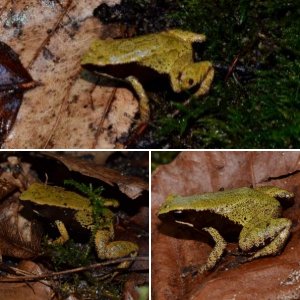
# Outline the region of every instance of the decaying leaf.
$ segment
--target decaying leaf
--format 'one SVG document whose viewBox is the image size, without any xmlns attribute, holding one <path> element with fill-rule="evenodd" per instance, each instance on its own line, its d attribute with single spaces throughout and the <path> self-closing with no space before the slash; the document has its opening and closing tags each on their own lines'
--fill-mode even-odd
<svg viewBox="0 0 300 300">
<path fill-rule="evenodd" d="M 50 286 L 50 282 L 46 281 L 30 282 L 14 282 L 12 279 L 12 282 L 7 282 L 8 278 L 3 276 L 4 277 L 0 277 L 0 286 L 0 291 L 1 299 L 10 300 L 21 300 L 25 299 L 36 300 L 54 300 L 58 298 L 54 296 L 54 292 Z M 46 271 L 38 265 L 33 262 L 29 261 L 22 261 L 18 266 L 18 274 L 26 274 L 30 275 L 34 274 L 38 275 Z M 3 278 L 6 282 L 1 282 Z"/>
<path fill-rule="evenodd" d="M 299 224 L 300 212 L 299 208 L 300 194 L 299 184 L 300 176 L 300 152 L 183 152 L 171 164 L 160 167 L 153 173 L 152 180 L 152 272 L 153 299 L 167 300 L 172 299 L 252 299 L 254 294 L 258 299 L 280 299 L 299 298 L 299 278 L 294 275 L 300 273 L 299 263 L 300 257 L 299 232 L 300 228 Z M 220 263 L 215 269 L 200 275 L 195 276 L 181 277 L 183 268 L 192 265 L 204 264 L 211 250 L 211 246 L 199 238 L 199 233 L 188 229 L 180 231 L 177 227 L 171 226 L 164 230 L 157 216 L 158 209 L 169 194 L 188 195 L 199 194 L 226 189 L 254 185 L 275 185 L 283 188 L 295 194 L 295 204 L 284 211 L 283 216 L 293 221 L 291 237 L 283 251 L 279 256 L 261 258 L 244 264 L 239 263 L 239 256 L 225 255 Z M 236 244 L 231 244 L 232 248 L 236 253 Z"/>
<path fill-rule="evenodd" d="M 0 249 L 1 255 L 15 257 L 25 259 L 31 258 L 35 256 L 39 253 L 41 243 L 42 233 L 41 228 L 34 222 L 26 219 L 22 217 L 19 213 L 20 208 L 20 204 L 16 201 L 8 200 L 0 205 Z"/>
<path fill-rule="evenodd" d="M 26 219 L 19 214 L 20 209 L 20 205 L 18 201 L 14 196 L 14 192 L 18 194 L 19 188 L 14 178 L 11 176 L 14 180 L 4 179 L 1 173 L 0 182 L 0 255 L 1 257 L 2 255 L 20 258 L 24 259 L 33 257 L 37 255 L 40 249 L 40 245 L 42 236 L 41 228 L 34 222 Z M 10 198 L 6 197 L 12 195 Z"/>
<path fill-rule="evenodd" d="M 86 148 L 114 148 L 119 140 L 127 134 L 132 126 L 138 107 L 138 103 L 131 92 L 125 88 L 117 88 L 100 84 L 98 77 L 83 72 L 80 63 L 81 57 L 88 49 L 92 41 L 100 37 L 111 37 L 115 34 L 111 28 L 104 28 L 98 20 L 92 16 L 95 8 L 100 5 L 100 0 L 80 1 L 71 0 L 61 1 L 32 0 L 28 5 L 28 0 L 11 1 L 2 2 L 0 13 L 0 35 L 2 40 L 10 44 L 19 55 L 25 67 L 29 69 L 34 79 L 42 84 L 26 94 L 13 129 L 5 140 L 4 147 L 17 149 L 24 148 Z M 106 2 L 112 4 L 118 1 L 111 0 Z"/>
<path fill-rule="evenodd" d="M 45 154 L 54 158 L 62 162 L 69 170 L 78 172 L 84 175 L 91 177 L 96 178 L 110 185 L 116 184 L 122 192 L 132 199 L 139 197 L 144 190 L 148 190 L 148 184 L 141 179 L 133 176 L 127 176 L 123 175 L 118 171 L 104 167 L 101 165 L 97 165 L 78 158 L 66 155 L 62 155 L 48 152 L 45 152 Z"/>
<path fill-rule="evenodd" d="M 3 142 L 6 136 L 12 127 L 14 123 L 22 101 L 23 95 L 24 90 L 34 87 L 35 83 L 28 72 L 23 66 L 18 56 L 9 46 L 4 43 L 0 41 L 0 143 Z"/>
<path fill-rule="evenodd" d="M 4 199 L 7 195 L 11 194 L 13 191 L 17 190 L 17 186 L 14 184 L 0 177 L 0 200 Z"/>
</svg>

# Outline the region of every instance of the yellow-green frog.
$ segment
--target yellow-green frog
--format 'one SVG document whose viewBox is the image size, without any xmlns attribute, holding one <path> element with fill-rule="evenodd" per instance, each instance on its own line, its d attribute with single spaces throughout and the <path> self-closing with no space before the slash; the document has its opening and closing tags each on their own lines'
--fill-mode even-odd
<svg viewBox="0 0 300 300">
<path fill-rule="evenodd" d="M 138 250 L 138 245 L 132 242 L 126 241 L 114 241 L 114 215 L 112 211 L 104 206 L 118 206 L 118 201 L 111 199 L 104 199 L 103 207 L 97 224 L 97 228 L 95 228 L 95 220 L 93 216 L 93 210 L 89 199 L 71 191 L 67 191 L 60 187 L 47 185 L 39 183 L 33 183 L 29 188 L 20 195 L 20 201 L 24 204 L 30 205 L 34 211 L 44 218 L 49 219 L 54 221 L 61 236 L 56 239 L 53 243 L 63 243 L 69 239 L 68 229 L 75 235 L 85 231 L 95 231 L 94 236 L 95 247 L 97 254 L 100 259 L 114 259 L 130 255 L 136 257 Z M 129 263 L 125 262 L 119 266 L 120 268 L 129 266 Z"/>
<path fill-rule="evenodd" d="M 160 78 L 167 77 L 172 89 L 177 93 L 195 88 L 194 96 L 202 96 L 208 92 L 212 82 L 214 74 L 214 69 L 210 61 L 195 62 L 194 58 L 193 43 L 203 43 L 206 39 L 205 35 L 176 29 L 156 33 L 126 39 L 104 40 L 97 40 L 93 42 L 88 51 L 83 57 L 81 62 L 83 67 L 100 74 L 114 78 L 125 79 L 133 88 L 139 98 L 140 108 L 140 122 L 144 123 L 149 120 L 149 101 L 143 87 L 145 83 L 151 81 L 155 78 Z"/>
<path fill-rule="evenodd" d="M 282 209 L 279 201 L 289 201 L 294 197 L 293 193 L 287 191 L 278 187 L 272 186 L 264 186 L 253 188 L 244 187 L 230 190 L 185 197 L 170 195 L 160 209 L 158 213 L 159 218 L 164 221 L 171 221 L 198 229 L 202 229 L 210 234 L 214 241 L 215 245 L 209 256 L 205 265 L 189 269 L 194 273 L 198 272 L 200 273 L 212 269 L 221 257 L 226 247 L 226 242 L 223 236 L 228 237 L 238 236 L 238 245 L 241 250 L 250 256 L 247 261 L 260 257 L 268 255 L 276 255 L 282 250 L 289 236 L 292 223 L 289 219 L 280 217 Z"/>
</svg>

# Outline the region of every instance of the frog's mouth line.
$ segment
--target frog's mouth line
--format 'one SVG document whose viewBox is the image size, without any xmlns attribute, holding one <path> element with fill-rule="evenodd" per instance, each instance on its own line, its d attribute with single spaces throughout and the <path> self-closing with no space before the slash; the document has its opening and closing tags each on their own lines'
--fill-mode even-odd
<svg viewBox="0 0 300 300">
<path fill-rule="evenodd" d="M 191 227 L 194 227 L 194 225 L 190 223 L 181 221 L 176 220 L 178 221 L 174 221 L 177 223 Z"/>
</svg>

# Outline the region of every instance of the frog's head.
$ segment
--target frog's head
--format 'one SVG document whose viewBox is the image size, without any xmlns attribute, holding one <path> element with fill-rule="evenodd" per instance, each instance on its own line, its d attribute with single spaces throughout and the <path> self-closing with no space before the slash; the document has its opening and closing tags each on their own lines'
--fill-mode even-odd
<svg viewBox="0 0 300 300">
<path fill-rule="evenodd" d="M 158 215 L 161 215 L 168 212 L 173 209 L 173 201 L 175 197 L 174 195 L 170 194 L 166 199 L 164 203 L 161 206 L 158 212 Z"/>
<path fill-rule="evenodd" d="M 190 64 L 185 65 L 182 70 L 179 77 L 178 78 L 181 91 L 182 90 L 189 90 L 197 86 L 200 86 L 199 90 L 195 93 L 199 96 L 206 93 L 208 91 L 213 79 L 214 74 L 214 70 L 212 65 L 211 62 L 206 61 L 202 61 L 204 62 L 201 62 Z"/>
<path fill-rule="evenodd" d="M 293 203 L 294 194 L 293 193 L 279 187 L 275 186 L 259 186 L 261 187 L 257 187 L 254 189 L 270 196 L 276 198 L 283 206 L 283 204 L 288 205 Z"/>
</svg>

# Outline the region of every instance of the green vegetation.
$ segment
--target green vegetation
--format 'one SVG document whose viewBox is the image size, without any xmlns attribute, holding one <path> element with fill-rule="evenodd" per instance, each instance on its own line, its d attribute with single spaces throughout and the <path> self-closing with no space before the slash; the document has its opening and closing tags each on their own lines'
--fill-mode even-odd
<svg viewBox="0 0 300 300">
<path fill-rule="evenodd" d="M 91 246 L 93 245 L 75 243 L 74 240 L 70 239 L 64 244 L 49 244 L 48 238 L 46 238 L 43 247 L 48 255 L 49 253 L 53 264 L 54 269 L 58 271 L 63 269 L 67 266 L 72 268 L 82 266 L 86 266 L 92 263 L 93 259 L 91 251 Z"/>
<path fill-rule="evenodd" d="M 163 164 L 167 164 L 173 161 L 177 156 L 180 152 L 178 151 L 152 151 L 151 154 L 151 168 L 153 172 L 158 166 Z"/>
<path fill-rule="evenodd" d="M 186 108 L 174 101 L 170 103 L 169 95 L 165 96 L 169 99 L 162 100 L 167 107 L 160 111 L 156 111 L 153 122 L 158 129 L 155 135 L 162 145 L 167 144 L 172 148 L 300 148 L 300 103 L 299 98 L 300 76 L 300 40 L 299 36 L 300 20 L 300 9 L 298 1 L 218 1 L 184 0 L 178 2 L 178 9 L 170 11 L 168 18 L 176 20 L 181 28 L 207 34 L 207 39 L 200 59 L 213 61 L 215 65 L 222 65 L 224 69 L 216 67 L 216 75 L 211 91 L 205 98 L 194 99 Z M 228 69 L 236 58 L 238 63 L 226 81 L 225 77 Z M 174 112 L 178 108 L 181 113 L 174 118 L 166 117 L 165 110 Z"/>
<path fill-rule="evenodd" d="M 96 229 L 99 226 L 98 221 L 104 213 L 105 199 L 101 197 L 101 193 L 102 193 L 104 189 L 103 187 L 93 188 L 92 184 L 88 185 L 84 184 L 85 183 L 80 183 L 76 181 L 71 179 L 72 180 L 66 180 L 65 179 L 64 184 L 74 188 L 80 192 L 88 197 L 91 203 L 93 210 L 93 218 Z"/>
</svg>

